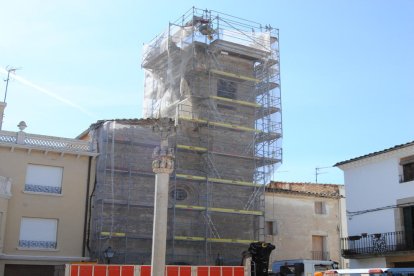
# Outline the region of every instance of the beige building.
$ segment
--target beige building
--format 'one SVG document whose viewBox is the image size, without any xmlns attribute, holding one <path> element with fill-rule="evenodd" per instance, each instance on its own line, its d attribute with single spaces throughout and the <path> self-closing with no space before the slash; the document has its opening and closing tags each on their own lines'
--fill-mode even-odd
<svg viewBox="0 0 414 276">
<path fill-rule="evenodd" d="M 81 140 L 30 134 L 23 131 L 26 123 L 22 122 L 18 125 L 21 131 L 13 132 L 0 130 L 0 275 L 11 275 L 15 276 L 24 275 L 60 275 L 61 264 L 75 261 L 88 260 L 84 247 L 86 237 L 84 227 L 88 202 L 88 191 L 94 179 L 94 159 L 95 153 L 89 142 Z"/>
<path fill-rule="evenodd" d="M 338 262 L 344 267 L 341 263 L 340 248 L 340 240 L 344 214 L 343 197 L 344 191 L 343 186 L 339 185 L 325 184 L 301 183 L 273 182 L 267 187 L 265 200 L 266 206 L 265 214 L 266 218 L 266 241 L 270 242 L 276 246 L 270 258 L 270 263 L 281 260 L 301 259 L 316 260 L 332 260 Z"/>
</svg>

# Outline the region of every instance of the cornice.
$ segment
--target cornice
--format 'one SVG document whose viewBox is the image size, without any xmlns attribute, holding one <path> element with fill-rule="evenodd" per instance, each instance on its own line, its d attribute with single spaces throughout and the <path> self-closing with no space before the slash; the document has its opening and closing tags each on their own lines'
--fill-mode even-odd
<svg viewBox="0 0 414 276">
<path fill-rule="evenodd" d="M 410 145 L 410 146 L 400 148 L 386 151 L 377 154 L 373 154 L 370 156 L 362 157 L 354 161 L 350 161 L 346 163 L 341 164 L 337 165 L 336 166 L 342 170 L 346 170 L 348 169 L 360 167 L 369 164 L 375 163 L 381 161 L 388 160 L 394 158 L 398 158 L 398 159 L 412 155 L 414 155 L 414 145 Z"/>
</svg>

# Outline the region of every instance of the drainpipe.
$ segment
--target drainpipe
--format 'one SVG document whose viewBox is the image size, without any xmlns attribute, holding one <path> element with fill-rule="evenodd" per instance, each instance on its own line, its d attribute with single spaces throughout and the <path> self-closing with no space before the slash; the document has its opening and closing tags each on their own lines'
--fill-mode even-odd
<svg viewBox="0 0 414 276">
<path fill-rule="evenodd" d="M 87 236 L 88 213 L 89 207 L 89 192 L 90 188 L 91 172 L 92 156 L 90 156 L 88 160 L 88 168 L 87 183 L 85 201 L 85 205 L 84 224 L 83 236 L 82 253 L 82 257 L 85 257 L 85 252 Z"/>
</svg>

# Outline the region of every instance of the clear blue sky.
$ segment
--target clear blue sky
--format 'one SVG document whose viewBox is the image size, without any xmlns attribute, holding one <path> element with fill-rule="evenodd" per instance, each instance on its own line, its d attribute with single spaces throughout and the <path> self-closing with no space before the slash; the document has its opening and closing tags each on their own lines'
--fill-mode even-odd
<svg viewBox="0 0 414 276">
<path fill-rule="evenodd" d="M 193 6 L 215 10 L 276 27 L 280 29 L 282 93 L 284 138 L 283 137 L 284 162 L 275 176 L 275 180 L 309 182 L 315 181 L 315 167 L 328 167 L 338 162 L 414 140 L 414 129 L 412 121 L 414 117 L 414 1 L 393 0 L 301 1 L 290 0 L 248 1 L 131 1 L 75 0 L 67 1 L 45 0 L 5 0 L 0 2 L 0 68 L 10 65 L 23 68 L 16 73 L 22 80 L 10 81 L 3 129 L 16 131 L 18 122 L 24 119 L 28 126 L 26 132 L 65 137 L 75 137 L 98 119 L 140 118 L 143 93 L 143 72 L 140 67 L 142 45 L 167 28 L 169 21 L 173 21 Z M 342 172 L 336 168 L 325 168 L 317 179 L 322 183 L 343 183 Z M 0 98 L 4 97 L 5 82 L 0 82 Z M 5 78 L 4 72 L 0 72 L 0 78 Z"/>
</svg>

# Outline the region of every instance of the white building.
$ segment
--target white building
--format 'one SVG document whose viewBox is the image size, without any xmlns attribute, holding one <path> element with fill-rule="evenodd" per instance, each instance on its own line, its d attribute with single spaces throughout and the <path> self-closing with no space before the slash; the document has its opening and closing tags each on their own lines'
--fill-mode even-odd
<svg viewBox="0 0 414 276">
<path fill-rule="evenodd" d="M 343 257 L 350 259 L 350 268 L 377 267 L 414 267 L 414 141 L 408 143 L 341 162 L 335 165 L 344 171 L 346 194 L 346 201 L 348 221 L 348 237 L 342 238 L 341 249 Z"/>
</svg>

